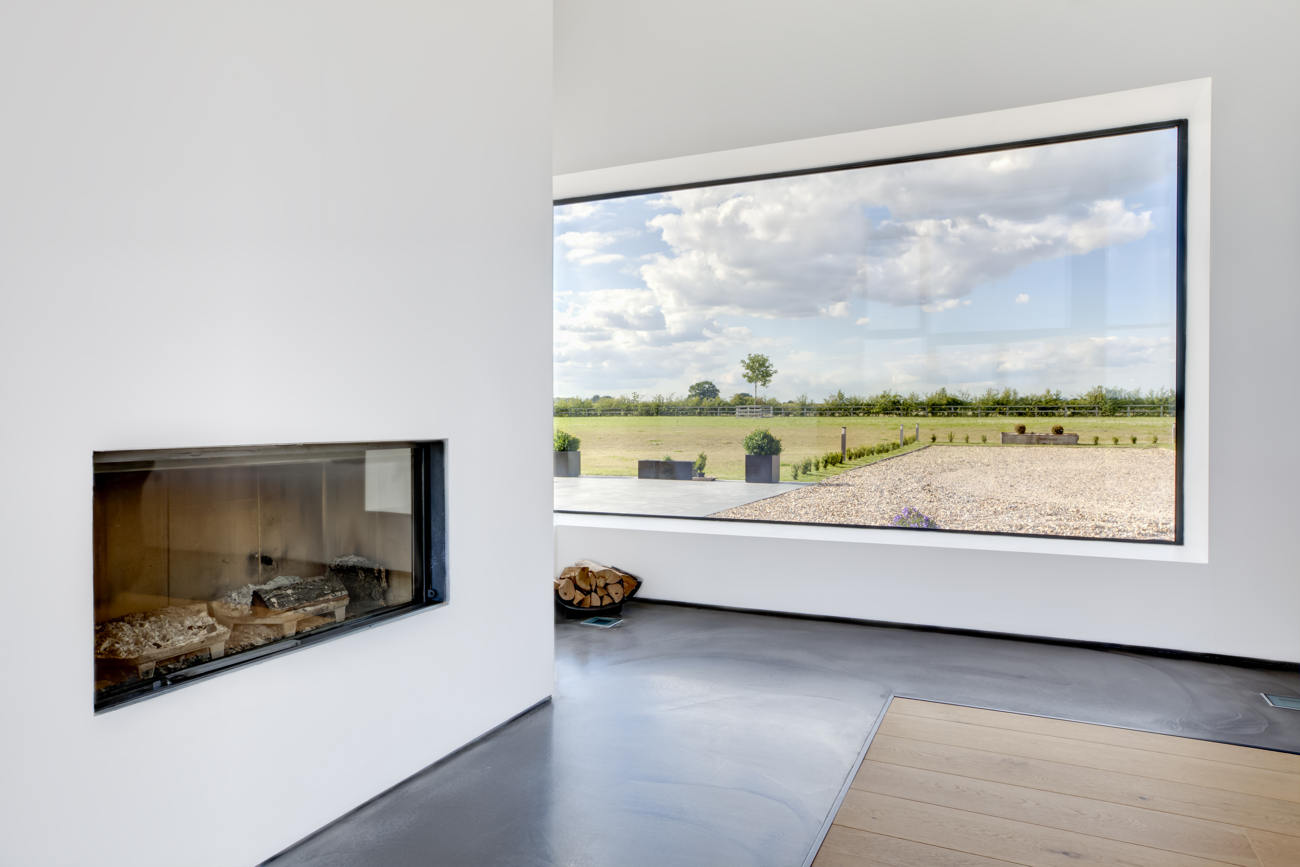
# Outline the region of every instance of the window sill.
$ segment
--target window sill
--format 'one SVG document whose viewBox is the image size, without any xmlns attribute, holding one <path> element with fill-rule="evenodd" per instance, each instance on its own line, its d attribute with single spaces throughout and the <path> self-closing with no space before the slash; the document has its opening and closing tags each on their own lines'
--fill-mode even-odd
<svg viewBox="0 0 1300 867">
<path fill-rule="evenodd" d="M 942 531 L 913 531 L 889 528 L 865 528 L 707 519 L 679 518 L 554 511 L 554 527 L 715 536 L 746 537 L 824 543 L 839 543 L 1000 552 L 1188 563 L 1208 563 L 1208 551 L 1206 544 L 1096 540 Z"/>
</svg>

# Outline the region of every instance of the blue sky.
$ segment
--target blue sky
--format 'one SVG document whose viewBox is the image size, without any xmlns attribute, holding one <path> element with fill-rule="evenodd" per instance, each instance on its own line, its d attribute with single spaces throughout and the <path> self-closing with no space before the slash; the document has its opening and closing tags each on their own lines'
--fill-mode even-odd
<svg viewBox="0 0 1300 867">
<path fill-rule="evenodd" d="M 555 396 L 678 394 L 698 379 L 714 380 L 726 395 L 747 389 L 738 361 L 751 351 L 769 354 L 779 373 L 766 393 L 781 398 L 847 393 L 999 388 L 1082 392 L 1095 385 L 1145 390 L 1174 387 L 1177 132 L 1170 129 L 990 153 L 558 206 L 555 210 Z"/>
</svg>

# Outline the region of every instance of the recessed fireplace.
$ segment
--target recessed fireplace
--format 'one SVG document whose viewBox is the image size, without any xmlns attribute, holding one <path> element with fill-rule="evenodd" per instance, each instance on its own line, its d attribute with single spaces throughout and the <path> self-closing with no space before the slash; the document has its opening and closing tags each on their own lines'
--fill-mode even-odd
<svg viewBox="0 0 1300 867">
<path fill-rule="evenodd" d="M 443 447 L 442 442 L 389 442 L 100 452 L 94 454 L 94 606 L 95 708 L 100 710 L 268 656 L 321 641 L 446 600 Z"/>
</svg>

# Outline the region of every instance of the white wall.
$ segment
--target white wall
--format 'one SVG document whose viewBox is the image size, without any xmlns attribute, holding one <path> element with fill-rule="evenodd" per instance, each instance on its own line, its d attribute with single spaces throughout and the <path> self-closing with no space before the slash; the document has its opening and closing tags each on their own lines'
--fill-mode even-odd
<svg viewBox="0 0 1300 867">
<path fill-rule="evenodd" d="M 0 543 L 5 617 L 0 632 L 0 864 L 247 864 L 257 862 L 551 693 L 552 630 L 548 587 L 537 579 L 550 561 L 547 373 L 537 361 L 549 354 L 549 246 L 551 9 L 535 0 L 450 4 L 387 2 L 74 2 L 0 6 L 0 293 Z M 448 441 L 450 604 L 97 716 L 92 714 L 91 455 L 95 449 L 442 437 Z M 524 409 L 508 420 L 488 415 L 503 393 Z M 537 461 L 498 459 L 530 441 L 540 443 Z M 472 566 L 488 551 L 494 559 L 490 577 Z"/>
<path fill-rule="evenodd" d="M 723 535 L 669 522 L 654 526 L 560 518 L 556 558 L 601 557 L 645 574 L 647 596 L 724 604 L 1300 661 L 1300 572 L 1289 537 L 1300 516 L 1294 497 L 1300 474 L 1296 450 L 1283 444 L 1300 425 L 1300 403 L 1272 403 L 1294 387 L 1293 328 L 1300 315 L 1297 297 L 1300 168 L 1293 157 L 1300 116 L 1291 94 L 1300 71 L 1290 37 L 1300 24 L 1300 5 L 1277 2 L 984 2 L 877 3 L 665 0 L 652 6 L 559 0 L 556 11 L 555 168 L 556 174 L 962 115 L 1206 77 L 1213 79 L 1209 341 L 1209 563 L 780 538 Z"/>
</svg>

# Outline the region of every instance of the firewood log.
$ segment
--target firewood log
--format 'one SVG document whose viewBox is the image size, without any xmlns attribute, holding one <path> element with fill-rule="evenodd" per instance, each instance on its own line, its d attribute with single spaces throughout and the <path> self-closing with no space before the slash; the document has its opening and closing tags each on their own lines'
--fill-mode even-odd
<svg viewBox="0 0 1300 867">
<path fill-rule="evenodd" d="M 333 576 L 319 576 L 305 579 L 280 579 L 282 583 L 273 582 L 255 588 L 254 593 L 255 601 L 259 601 L 268 609 L 275 611 L 283 611 L 307 606 L 312 604 L 336 599 L 346 601 L 348 597 L 348 593 L 342 581 Z"/>
<path fill-rule="evenodd" d="M 608 595 L 602 595 L 600 598 L 600 605 L 607 606 L 613 604 L 612 598 Z"/>
<path fill-rule="evenodd" d="M 567 601 L 575 600 L 576 590 L 572 580 L 566 578 L 557 582 L 556 592 L 560 599 Z"/>
<path fill-rule="evenodd" d="M 621 583 L 624 596 L 631 594 L 639 584 L 639 580 L 627 573 L 614 567 L 604 565 L 591 560 L 578 560 L 575 565 L 587 567 L 597 578 L 597 587 L 606 587 L 614 583 Z M 599 583 L 600 577 L 604 577 L 604 584 Z"/>
<path fill-rule="evenodd" d="M 580 592 L 575 592 L 571 603 L 576 607 L 586 607 L 587 595 Z"/>
<path fill-rule="evenodd" d="M 560 579 L 569 578 L 581 590 L 587 591 L 591 589 L 590 578 L 590 569 L 584 566 L 576 565 L 572 565 L 564 568 L 561 572 Z"/>
<path fill-rule="evenodd" d="M 620 583 L 610 583 L 605 589 L 612 601 L 612 602 L 617 603 L 622 601 L 624 597 L 624 592 Z"/>
<path fill-rule="evenodd" d="M 589 580 L 591 573 L 590 569 L 585 567 L 585 565 L 568 565 L 560 570 L 560 578 L 567 578 L 573 582 L 579 590 L 591 588 L 582 588 L 582 582 Z"/>
<path fill-rule="evenodd" d="M 595 584 L 597 588 L 604 588 L 606 585 L 608 580 L 603 570 L 602 571 L 593 572 Z"/>
</svg>

